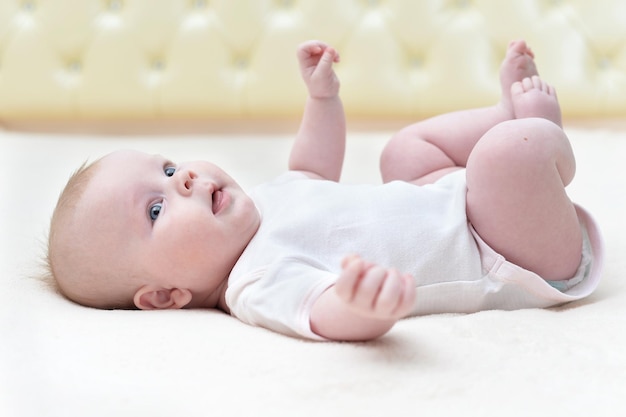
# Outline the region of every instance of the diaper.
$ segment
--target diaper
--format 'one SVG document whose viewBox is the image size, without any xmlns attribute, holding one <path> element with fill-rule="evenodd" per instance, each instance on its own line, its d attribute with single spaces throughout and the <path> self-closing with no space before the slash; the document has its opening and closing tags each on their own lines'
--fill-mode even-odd
<svg viewBox="0 0 626 417">
<path fill-rule="evenodd" d="M 549 281 L 545 280 L 535 273 L 525 269 L 508 261 L 483 241 L 476 231 L 471 227 L 472 233 L 477 242 L 484 271 L 494 279 L 505 282 L 509 285 L 520 286 L 526 294 L 536 297 L 537 306 L 546 307 L 572 301 L 586 297 L 595 290 L 600 280 L 604 259 L 604 248 L 597 222 L 581 207 L 576 205 L 576 210 L 581 226 L 583 242 L 581 262 L 574 276 L 569 279 L 561 281 Z"/>
</svg>

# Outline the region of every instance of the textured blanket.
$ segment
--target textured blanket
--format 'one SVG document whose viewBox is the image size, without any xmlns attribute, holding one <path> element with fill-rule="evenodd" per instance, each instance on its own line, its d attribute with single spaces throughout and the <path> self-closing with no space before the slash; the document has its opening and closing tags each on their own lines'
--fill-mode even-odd
<svg viewBox="0 0 626 417">
<path fill-rule="evenodd" d="M 65 300 L 39 281 L 49 219 L 59 192 L 71 172 L 87 158 L 93 159 L 111 150 L 128 147 L 166 155 L 175 160 L 206 158 L 220 164 L 247 189 L 284 171 L 292 134 L 245 133 L 166 136 L 126 136 L 64 135 L 4 132 L 0 136 L 0 166 L 3 170 L 0 193 L 0 338 L 0 416 L 210 416 L 531 416 L 620 416 L 626 383 L 626 129 L 566 124 L 578 161 L 577 177 L 569 189 L 571 198 L 589 210 L 605 232 L 606 262 L 601 285 L 589 299 L 548 310 L 487 311 L 469 315 L 438 315 L 405 319 L 379 340 L 361 344 L 310 342 L 297 340 L 245 325 L 227 315 L 209 311 L 101 311 L 80 307 Z M 392 130 L 349 131 L 344 182 L 378 182 L 378 154 Z"/>
</svg>

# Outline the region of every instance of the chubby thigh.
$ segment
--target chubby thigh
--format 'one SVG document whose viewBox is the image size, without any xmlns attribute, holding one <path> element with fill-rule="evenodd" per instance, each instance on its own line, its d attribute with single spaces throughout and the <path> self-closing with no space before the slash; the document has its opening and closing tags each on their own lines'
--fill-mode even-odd
<svg viewBox="0 0 626 417">
<path fill-rule="evenodd" d="M 467 215 L 475 230 L 486 243 L 512 263 L 536 273 L 547 280 L 564 280 L 572 277 L 579 266 L 582 252 L 582 233 L 575 207 L 567 195 L 565 188 L 573 179 L 575 168 L 575 160 L 568 138 L 560 127 L 546 119 L 530 118 L 504 122 L 489 130 L 478 142 L 468 160 L 466 173 L 467 177 Z"/>
</svg>

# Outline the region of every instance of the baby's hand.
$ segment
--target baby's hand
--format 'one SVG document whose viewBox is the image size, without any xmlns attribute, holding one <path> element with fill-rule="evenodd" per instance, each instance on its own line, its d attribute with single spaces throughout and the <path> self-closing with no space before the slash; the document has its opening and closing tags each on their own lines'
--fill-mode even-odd
<svg viewBox="0 0 626 417">
<path fill-rule="evenodd" d="M 350 255 L 342 260 L 342 271 L 335 285 L 335 289 L 339 297 L 343 300 L 354 310 L 366 316 L 382 319 L 399 319 L 405 316 L 412 310 L 416 295 L 415 285 L 412 278 L 409 274 L 400 274 L 397 270 L 384 268 L 366 261 L 355 255 Z"/>
<path fill-rule="evenodd" d="M 298 47 L 297 55 L 303 80 L 308 88 L 309 94 L 312 98 L 328 98 L 336 96 L 339 91 L 339 81 L 332 67 L 334 62 L 339 62 L 339 54 L 335 49 L 320 41 L 307 41 Z"/>
</svg>

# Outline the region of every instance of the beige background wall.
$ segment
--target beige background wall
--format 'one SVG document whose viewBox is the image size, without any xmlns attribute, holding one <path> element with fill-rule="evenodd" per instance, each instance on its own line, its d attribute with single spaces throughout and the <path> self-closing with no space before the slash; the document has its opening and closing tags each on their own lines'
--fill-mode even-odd
<svg viewBox="0 0 626 417">
<path fill-rule="evenodd" d="M 417 0 L 0 0 L 0 118 L 6 122 L 28 120 L 242 118 L 293 117 L 300 114 L 305 90 L 299 78 L 295 53 L 297 44 L 312 37 L 331 43 L 339 49 L 343 60 L 337 69 L 342 81 L 342 93 L 349 118 L 421 117 L 448 110 L 493 103 L 499 95 L 498 66 L 510 38 L 525 38 L 535 51 L 541 75 L 557 87 L 566 117 L 626 116 L 626 3 L 622 0 Z"/>
</svg>

